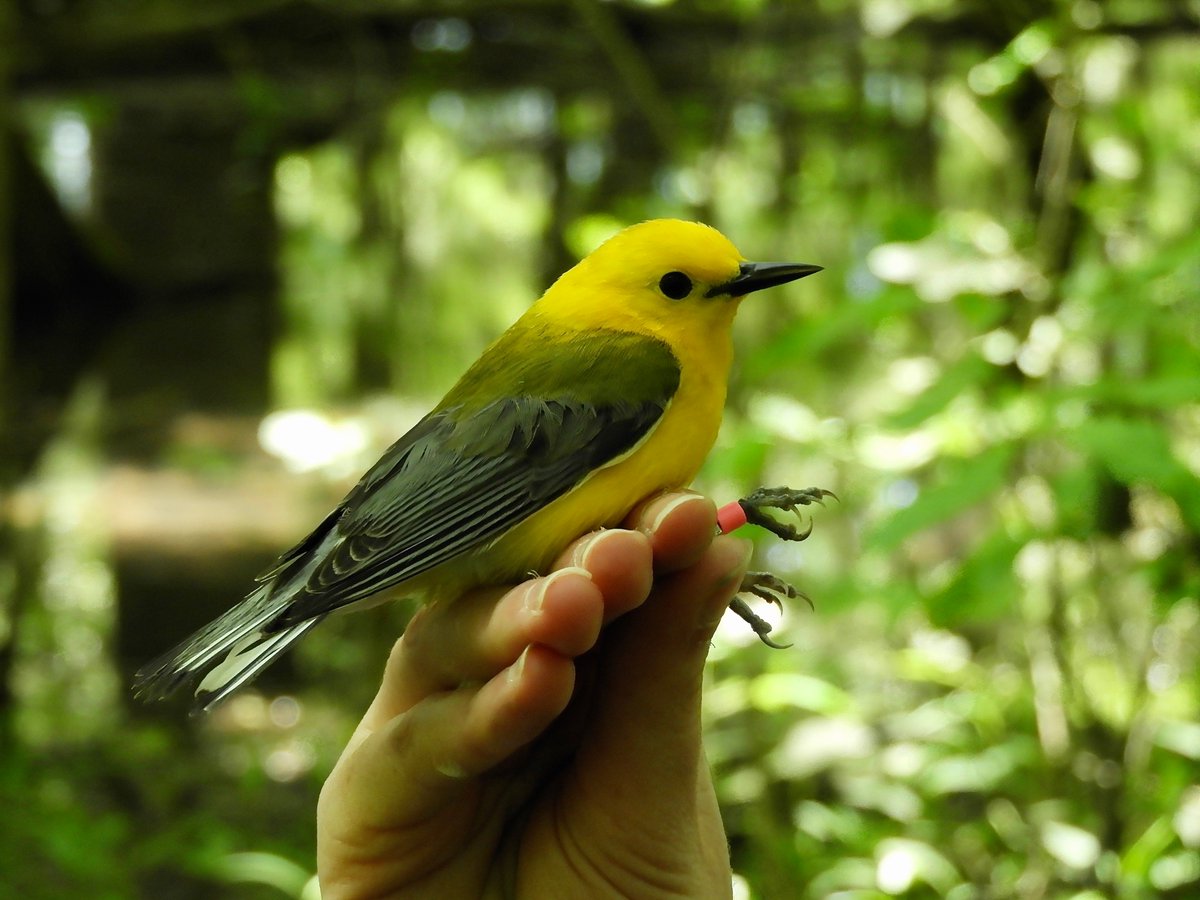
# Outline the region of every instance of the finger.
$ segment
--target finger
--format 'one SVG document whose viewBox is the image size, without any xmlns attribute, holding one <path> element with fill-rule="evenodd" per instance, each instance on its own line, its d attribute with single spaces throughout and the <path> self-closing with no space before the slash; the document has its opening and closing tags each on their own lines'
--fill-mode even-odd
<svg viewBox="0 0 1200 900">
<path fill-rule="evenodd" d="M 322 790 L 318 809 L 319 831 L 326 850 L 368 859 L 380 855 L 403 857 L 408 852 L 426 856 L 428 832 L 467 834 L 476 812 L 469 795 L 479 787 L 475 777 L 496 766 L 538 736 L 566 706 L 574 686 L 572 661 L 546 648 L 534 646 L 483 685 L 431 697 L 369 734 L 363 734 L 345 750 Z M 411 828 L 410 844 L 406 841 L 405 830 Z"/>
<path fill-rule="evenodd" d="M 372 730 L 430 696 L 467 684 L 487 681 L 502 669 L 513 664 L 529 645 L 540 645 L 570 659 L 591 649 L 598 637 L 603 615 L 603 598 L 586 569 L 571 566 L 521 584 L 502 594 L 493 589 L 470 592 L 458 599 L 421 610 L 392 649 L 380 689 L 363 722 Z"/>
<path fill-rule="evenodd" d="M 638 508 L 626 519 L 630 526 L 647 535 L 651 540 L 655 572 L 662 573 L 678 571 L 696 562 L 709 546 L 716 532 L 716 509 L 712 501 L 700 495 L 686 492 L 661 495 Z"/>
<path fill-rule="evenodd" d="M 699 697 L 702 675 L 712 635 L 741 583 L 752 548 L 748 541 L 730 536 L 721 536 L 714 539 L 699 560 L 687 569 L 659 579 L 649 602 L 633 614 L 618 634 L 609 654 L 615 660 L 605 677 L 628 681 L 631 686 L 651 679 L 654 689 L 634 692 L 646 702 L 669 703 L 672 708 L 678 708 L 680 699 L 689 696 Z M 629 665 L 636 662 L 636 675 L 630 675 Z M 636 698 L 628 697 L 627 703 L 639 702 Z"/>
<path fill-rule="evenodd" d="M 639 605 L 644 601 L 651 587 L 653 578 L 651 538 L 642 532 L 619 529 L 610 529 L 587 535 L 571 544 L 557 559 L 555 566 L 576 566 L 587 570 L 603 597 L 605 624 Z"/>
<path fill-rule="evenodd" d="M 609 813 L 621 797 L 678 795 L 680 802 L 694 802 L 701 761 L 700 700 L 704 665 L 712 633 L 741 581 L 749 555 L 749 543 L 724 535 L 715 539 L 694 566 L 659 580 L 647 604 L 614 624 L 606 639 L 598 671 L 592 722 L 594 729 L 579 751 L 580 764 L 588 769 L 587 790 Z"/>
<path fill-rule="evenodd" d="M 514 660 L 529 644 L 540 643 L 566 656 L 579 656 L 593 645 L 597 637 L 596 601 L 601 601 L 600 622 L 608 622 L 643 602 L 651 584 L 650 557 L 658 571 L 672 571 L 696 559 L 709 544 L 715 529 L 715 509 L 711 501 L 696 494 L 676 493 L 654 499 L 628 517 L 639 530 L 612 529 L 589 535 L 573 543 L 557 562 L 568 567 L 547 578 L 524 584 L 500 596 L 495 589 L 475 591 L 451 602 L 420 610 L 392 651 L 379 694 L 363 722 L 369 730 L 401 713 L 425 697 L 473 680 L 484 680 Z M 576 579 L 550 585 L 562 572 L 581 569 L 591 578 L 593 591 Z"/>
<path fill-rule="evenodd" d="M 394 650 L 384 681 L 389 693 L 381 702 L 380 716 L 388 719 L 429 694 L 456 687 L 465 681 L 484 680 L 513 661 L 527 645 L 541 644 L 569 657 L 579 656 L 594 646 L 601 625 L 644 601 L 652 581 L 650 540 L 642 533 L 613 529 L 591 534 L 573 543 L 557 562 L 562 567 L 546 578 L 527 582 L 499 597 L 496 590 L 473 591 L 452 602 L 421 611 Z"/>
</svg>

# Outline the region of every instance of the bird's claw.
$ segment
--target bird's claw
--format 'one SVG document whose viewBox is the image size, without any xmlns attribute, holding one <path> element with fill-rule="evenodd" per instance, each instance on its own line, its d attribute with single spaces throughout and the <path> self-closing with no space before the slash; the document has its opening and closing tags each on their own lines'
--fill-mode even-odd
<svg viewBox="0 0 1200 900">
<path fill-rule="evenodd" d="M 784 540 L 802 541 L 811 534 L 813 527 L 812 520 L 804 530 L 776 520 L 764 511 L 770 509 L 779 509 L 800 516 L 800 507 L 816 503 L 823 506 L 826 498 L 839 499 L 832 491 L 814 487 L 797 490 L 785 487 L 760 488 L 737 502 L 745 516 L 745 521 L 763 527 Z M 782 612 L 784 599 L 803 598 L 810 608 L 814 608 L 811 598 L 776 576 L 765 572 L 747 572 L 737 594 L 748 594 L 771 603 Z M 778 643 L 770 637 L 772 626 L 753 611 L 745 597 L 735 595 L 729 607 L 746 622 L 763 643 L 778 650 L 792 645 Z"/>
<path fill-rule="evenodd" d="M 739 592 L 752 594 L 774 605 L 782 612 L 783 608 L 782 597 L 790 599 L 796 597 L 798 593 L 793 586 L 773 575 L 765 572 L 748 572 L 744 578 Z"/>
<path fill-rule="evenodd" d="M 775 649 L 787 649 L 791 644 L 781 644 L 773 640 L 770 636 L 772 625 L 753 612 L 745 599 L 736 595 L 729 604 L 729 608 L 745 621 L 764 644 Z"/>
<path fill-rule="evenodd" d="M 803 541 L 812 534 L 813 524 L 811 520 L 803 531 L 790 524 L 777 521 L 763 510 L 776 509 L 790 512 L 800 517 L 799 507 L 815 503 L 824 506 L 825 497 L 839 498 L 831 491 L 820 488 L 792 489 L 785 487 L 772 488 L 760 488 L 738 501 L 745 515 L 747 522 L 763 527 L 782 539 L 792 541 Z"/>
<path fill-rule="evenodd" d="M 771 573 L 763 572 L 747 572 L 739 589 L 739 594 L 751 594 L 774 605 L 783 612 L 783 598 L 790 599 L 801 597 L 813 608 L 812 600 L 805 594 Z M 745 621 L 764 644 L 776 649 L 786 649 L 792 645 L 778 643 L 769 636 L 773 626 L 753 612 L 745 598 L 736 595 L 730 603 L 730 609 Z"/>
</svg>

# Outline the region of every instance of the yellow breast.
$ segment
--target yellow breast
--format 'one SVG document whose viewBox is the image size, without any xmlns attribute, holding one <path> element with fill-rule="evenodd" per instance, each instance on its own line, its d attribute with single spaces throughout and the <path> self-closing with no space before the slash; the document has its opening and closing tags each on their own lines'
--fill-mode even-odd
<svg viewBox="0 0 1200 900">
<path fill-rule="evenodd" d="M 731 348 L 726 340 L 713 352 L 691 359 L 687 349 L 675 348 L 682 356 L 680 386 L 663 416 L 646 438 L 620 459 L 597 470 L 581 484 L 502 536 L 497 542 L 474 557 L 472 568 L 478 584 L 517 579 L 532 571 L 545 572 L 568 543 L 591 530 L 618 525 L 635 505 L 654 494 L 688 485 L 702 465 L 717 436 L 725 400 Z"/>
</svg>

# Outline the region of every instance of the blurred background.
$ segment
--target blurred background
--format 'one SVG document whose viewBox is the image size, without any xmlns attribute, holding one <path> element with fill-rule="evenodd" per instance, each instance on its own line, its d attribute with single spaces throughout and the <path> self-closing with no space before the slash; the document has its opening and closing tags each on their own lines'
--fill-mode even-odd
<svg viewBox="0 0 1200 900">
<path fill-rule="evenodd" d="M 313 820 L 316 792 L 372 693 L 405 611 L 397 607 L 327 622 L 254 686 L 208 717 L 188 718 L 183 705 L 143 708 L 128 693 L 130 673 L 242 596 L 254 574 L 311 527 L 354 479 L 560 271 L 620 226 L 662 214 L 705 220 L 726 232 L 748 257 L 822 263 L 824 274 L 747 301 L 737 325 L 738 362 L 722 436 L 697 486 L 724 503 L 761 484 L 822 485 L 839 493 L 803 545 L 759 537 L 759 562 L 807 590 L 816 610 L 793 603 L 777 628 L 792 650 L 768 651 L 737 618 L 721 627 L 709 666 L 706 737 L 731 842 L 738 898 L 1120 898 L 1200 896 L 1200 10 L 1198 0 L 613 0 L 456 2 L 232 0 L 20 0 L 0 6 L 0 818 L 0 897 L 315 898 Z"/>
</svg>

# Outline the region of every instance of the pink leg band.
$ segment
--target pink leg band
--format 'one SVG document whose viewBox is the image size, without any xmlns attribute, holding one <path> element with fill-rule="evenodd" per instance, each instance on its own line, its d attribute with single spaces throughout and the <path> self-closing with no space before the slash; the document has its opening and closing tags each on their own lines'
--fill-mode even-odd
<svg viewBox="0 0 1200 900">
<path fill-rule="evenodd" d="M 736 530 L 746 524 L 747 518 L 744 510 L 739 502 L 735 501 L 722 506 L 717 513 L 718 533 L 727 534 Z"/>
</svg>

